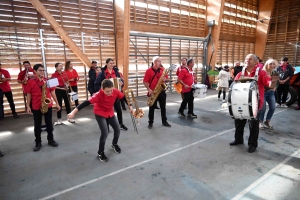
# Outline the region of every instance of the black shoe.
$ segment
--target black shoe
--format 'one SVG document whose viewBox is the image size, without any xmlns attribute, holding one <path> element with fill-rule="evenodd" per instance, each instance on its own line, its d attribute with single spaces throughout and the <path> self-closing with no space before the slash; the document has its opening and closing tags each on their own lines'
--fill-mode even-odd
<svg viewBox="0 0 300 200">
<path fill-rule="evenodd" d="M 185 117 L 185 114 L 184 113 L 179 111 L 178 114 L 179 116 L 184 117 Z"/>
<path fill-rule="evenodd" d="M 123 130 L 127 131 L 128 129 L 124 124 L 120 124 L 120 129 Z"/>
<path fill-rule="evenodd" d="M 48 140 L 48 145 L 49 145 L 53 147 L 57 147 L 58 145 L 58 143 L 54 140 L 50 140 L 49 142 Z"/>
<path fill-rule="evenodd" d="M 254 147 L 249 147 L 248 150 L 249 153 L 252 153 L 256 151 L 256 148 Z"/>
<path fill-rule="evenodd" d="M 149 123 L 148 128 L 151 129 L 152 129 L 153 125 L 153 123 Z"/>
<path fill-rule="evenodd" d="M 99 160 L 103 162 L 107 162 L 108 158 L 106 156 L 104 152 L 99 153 L 101 154 L 98 153 L 98 156 L 97 156 Z"/>
<path fill-rule="evenodd" d="M 245 142 L 241 141 L 243 142 L 239 142 L 235 140 L 233 142 L 229 143 L 231 147 L 232 146 L 239 145 L 239 144 L 243 144 Z"/>
<path fill-rule="evenodd" d="M 16 112 L 15 114 L 14 112 L 13 117 L 15 118 L 19 118 L 19 117 Z"/>
<path fill-rule="evenodd" d="M 154 109 L 160 109 L 157 105 Z"/>
<path fill-rule="evenodd" d="M 4 155 L 0 150 L 0 157 L 3 157 Z"/>
<path fill-rule="evenodd" d="M 127 110 L 125 106 L 124 108 L 121 109 L 125 111 Z"/>
<path fill-rule="evenodd" d="M 197 115 L 193 114 L 188 114 L 188 117 L 191 118 L 197 118 Z"/>
<path fill-rule="evenodd" d="M 164 125 L 162 126 L 171 127 L 171 125 L 166 121 L 162 123 Z"/>
<path fill-rule="evenodd" d="M 36 145 L 33 150 L 35 151 L 39 151 L 41 149 L 42 145 L 41 143 L 36 143 Z"/>
<path fill-rule="evenodd" d="M 118 144 L 113 145 L 115 144 L 113 144 L 110 146 L 114 149 L 115 153 L 119 154 L 120 152 L 121 154 L 121 150 L 120 147 L 118 145 Z"/>
</svg>

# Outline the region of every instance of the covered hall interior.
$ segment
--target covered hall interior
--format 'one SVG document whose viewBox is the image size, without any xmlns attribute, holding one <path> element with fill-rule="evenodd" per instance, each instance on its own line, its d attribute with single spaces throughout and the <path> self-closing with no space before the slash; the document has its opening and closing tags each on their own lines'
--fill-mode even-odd
<svg viewBox="0 0 300 200">
<path fill-rule="evenodd" d="M 279 61 L 284 56 L 289 57 L 289 64 L 294 67 L 300 66 L 300 0 L 0 0 L 0 61 L 2 69 L 8 70 L 12 78 L 10 84 L 19 118 L 12 118 L 9 104 L 4 96 L 4 118 L 0 120 L 0 150 L 4 153 L 4 157 L 0 158 L 0 199 L 176 199 L 300 199 L 300 150 L 299 111 L 294 110 L 296 103 L 292 104 L 287 108 L 276 108 L 272 121 L 275 130 L 260 130 L 257 151 L 251 155 L 247 151 L 247 143 L 234 148 L 228 145 L 234 138 L 234 122 L 226 108 L 217 99 L 217 92 L 213 87 L 217 79 L 214 75 L 208 77 L 210 85 L 205 98 L 196 98 L 194 107 L 198 118 L 193 120 L 180 118 L 177 113 L 182 99 L 172 85 L 177 79 L 176 70 L 169 71 L 170 82 L 167 91 L 167 115 L 171 128 L 163 127 L 160 122 L 160 110 L 155 110 L 155 121 L 152 129 L 148 129 L 148 120 L 147 91 L 143 84 L 144 73 L 151 65 L 153 56 L 160 56 L 164 67 L 180 67 L 182 57 L 193 58 L 195 62 L 194 68 L 199 83 L 205 83 L 208 71 L 227 64 L 232 68 L 237 60 L 243 62 L 247 54 L 254 53 L 265 62 L 269 57 Z M 55 138 L 59 144 L 58 149 L 47 146 L 46 132 L 42 132 L 43 148 L 38 152 L 32 152 L 34 137 L 33 118 L 26 113 L 26 102 L 21 85 L 17 83 L 17 75 L 23 68 L 23 61 L 30 61 L 32 66 L 39 63 L 44 65 L 48 78 L 55 72 L 54 63 L 71 61 L 79 74 L 78 95 L 80 103 L 89 98 L 87 87 L 89 69 L 93 60 L 97 61 L 98 66 L 103 67 L 107 58 L 112 58 L 124 76 L 126 89 L 132 89 L 139 106 L 146 113 L 138 122 L 138 135 L 134 130 L 129 110 L 123 112 L 124 123 L 128 128 L 127 132 L 122 129 L 119 142 L 122 149 L 122 154 L 115 154 L 110 146 L 113 135 L 112 130 L 108 137 L 106 148 L 108 163 L 101 162 L 96 158 L 100 131 L 94 115 L 92 105 L 79 112 L 73 124 L 67 122 L 66 114 L 63 110 L 63 124 L 54 127 Z M 249 129 L 246 125 L 244 139 L 248 141 Z M 52 121 L 56 121 L 56 111 L 53 111 Z"/>
</svg>

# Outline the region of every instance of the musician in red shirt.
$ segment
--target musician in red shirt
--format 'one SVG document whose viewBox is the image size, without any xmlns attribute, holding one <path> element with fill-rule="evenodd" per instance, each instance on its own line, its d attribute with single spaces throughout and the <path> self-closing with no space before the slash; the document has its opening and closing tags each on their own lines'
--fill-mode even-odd
<svg viewBox="0 0 300 200">
<path fill-rule="evenodd" d="M 178 82 L 183 85 L 182 89 L 182 93 L 184 97 L 180 107 L 178 113 L 180 116 L 185 117 L 184 110 L 188 103 L 188 117 L 193 118 L 197 118 L 197 114 L 196 116 L 193 112 L 194 108 L 194 96 L 192 86 L 193 84 L 197 83 L 195 79 L 193 71 L 194 61 L 193 59 L 189 59 L 187 62 L 187 67 L 184 67 L 179 73 L 178 78 Z"/>
<path fill-rule="evenodd" d="M 45 72 L 43 65 L 39 64 L 35 64 L 33 68 L 37 78 L 29 80 L 26 88 L 27 98 L 27 114 L 33 114 L 34 120 L 34 126 L 35 140 L 36 144 L 33 150 L 38 152 L 42 146 L 41 141 L 42 143 L 41 136 L 41 130 L 42 116 L 44 115 L 47 129 L 47 136 L 49 146 L 57 147 L 58 145 L 54 139 L 53 133 L 52 116 L 52 105 L 53 105 L 51 97 L 53 98 L 56 103 L 57 112 L 61 109 L 57 101 L 55 93 L 55 88 L 46 88 L 46 94 L 42 94 L 42 88 L 44 84 L 46 84 L 47 79 L 43 77 Z M 51 101 L 48 105 L 48 111 L 44 114 L 41 112 L 42 102 L 43 95 Z M 32 110 L 30 107 L 29 102 L 32 102 Z"/>
<path fill-rule="evenodd" d="M 273 88 L 277 85 L 279 78 L 278 76 L 272 76 L 272 78 L 270 78 L 264 70 L 259 70 L 257 83 L 259 92 L 259 106 L 258 110 L 257 119 L 255 119 L 249 120 L 249 127 L 250 133 L 248 141 L 248 152 L 251 153 L 255 152 L 258 145 L 258 142 L 257 142 L 259 134 L 259 119 L 260 111 L 262 108 L 264 101 L 264 87 Z M 244 136 L 244 128 L 246 124 L 247 120 L 245 119 L 235 119 L 235 140 L 229 144 L 232 146 L 242 144 L 244 143 L 243 134 Z M 246 67 L 244 76 L 247 77 L 254 77 L 256 72 L 258 59 L 256 55 L 252 54 L 250 54 L 246 56 L 245 61 L 245 67 Z M 242 72 L 239 72 L 235 78 L 235 82 L 236 81 L 241 77 Z"/>
<path fill-rule="evenodd" d="M 153 63 L 154 65 L 146 70 L 143 82 L 148 91 L 148 95 L 152 95 L 151 94 L 155 88 L 160 78 L 163 74 L 164 67 L 161 67 L 161 58 L 157 56 L 156 55 L 153 59 Z M 166 98 L 167 96 L 165 91 L 163 90 L 158 96 L 156 100 L 157 101 L 159 102 L 161 110 L 161 117 L 163 126 L 170 127 L 172 126 L 167 122 L 166 111 Z M 149 119 L 149 123 L 148 127 L 150 130 L 153 126 L 154 120 L 154 112 L 156 103 L 155 101 L 153 105 L 149 107 L 149 113 L 148 117 Z M 161 79 L 163 80 L 161 81 L 167 81 L 168 79 L 168 75 L 167 75 Z"/>
<path fill-rule="evenodd" d="M 113 87 L 113 83 L 109 80 L 106 79 L 102 81 L 100 91 L 95 94 L 90 98 L 75 108 L 68 116 L 69 118 L 73 118 L 78 111 L 85 107 L 89 106 L 90 104 L 94 104 L 94 112 L 96 120 L 99 126 L 101 132 L 99 144 L 98 157 L 99 160 L 105 162 L 108 160 L 104 152 L 105 147 L 105 143 L 108 135 L 108 129 L 107 122 L 113 127 L 114 131 L 114 137 L 111 146 L 117 154 L 121 153 L 121 149 L 119 145 L 118 146 L 118 141 L 120 133 L 120 129 L 118 121 L 114 114 L 114 105 L 117 99 L 121 99 L 124 98 L 124 94 L 118 90 Z"/>
<path fill-rule="evenodd" d="M 23 92 L 25 92 L 27 84 L 29 79 L 34 79 L 35 77 L 34 70 L 33 70 L 29 61 L 24 61 L 23 63 L 24 69 L 25 70 L 23 70 L 18 74 L 18 78 L 17 79 L 18 83 L 22 84 Z"/>
<path fill-rule="evenodd" d="M 69 114 L 71 111 L 71 105 L 70 100 L 68 96 L 68 90 L 69 86 L 68 79 L 67 75 L 65 71 L 62 71 L 63 65 L 60 63 L 56 63 L 55 66 L 56 70 L 54 74 L 52 74 L 51 78 L 57 78 L 60 85 L 56 86 L 55 93 L 60 107 L 62 107 L 62 100 L 64 100 L 64 102 L 67 114 Z M 57 113 L 57 122 L 54 123 L 54 125 L 58 125 L 62 124 L 61 116 L 62 110 L 59 110 Z M 73 123 L 76 121 L 73 119 L 69 119 L 67 120 L 71 123 Z"/>
<path fill-rule="evenodd" d="M 178 68 L 176 72 L 176 75 L 179 76 L 180 71 L 186 67 L 187 67 L 187 57 L 186 59 L 185 57 L 181 59 L 182 64 L 181 62 L 182 65 L 179 67 Z M 182 101 L 184 97 L 184 96 L 182 92 L 181 93 Z M 175 83 L 178 84 L 178 83 L 179 82 Z"/>
<path fill-rule="evenodd" d="M 77 83 L 79 79 L 79 77 L 77 72 L 74 68 L 73 70 L 73 66 L 71 62 L 72 61 L 67 61 L 65 65 L 65 72 L 67 73 L 69 84 L 70 82 L 70 87 L 72 88 L 72 91 L 78 93 L 78 90 Z M 79 104 L 78 100 L 79 99 L 75 100 L 75 105 L 78 106 Z M 69 91 L 70 93 L 71 91 L 71 90 Z"/>
<path fill-rule="evenodd" d="M 16 112 L 15 108 L 14 99 L 13 101 L 13 96 L 9 82 L 10 80 L 11 82 L 11 77 L 8 71 L 4 69 L 2 69 L 2 66 L 0 62 L 0 89 L 6 97 L 8 102 L 9 102 L 10 107 L 14 118 L 18 118 L 19 117 Z M 3 102 L 2 102 L 0 106 L 1 107 L 2 107 L 0 112 L 2 112 L 4 116 L 4 111 Z M 1 100 L 3 101 L 3 100 L 3 96 Z M 0 116 L 1 118 L 1 114 Z"/>
</svg>

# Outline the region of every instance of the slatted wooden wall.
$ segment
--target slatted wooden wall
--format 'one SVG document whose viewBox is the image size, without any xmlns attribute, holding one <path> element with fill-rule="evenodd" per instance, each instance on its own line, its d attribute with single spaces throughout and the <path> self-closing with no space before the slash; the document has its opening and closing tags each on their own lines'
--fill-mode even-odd
<svg viewBox="0 0 300 200">
<path fill-rule="evenodd" d="M 269 29 L 267 43 L 265 51 L 264 58 L 266 61 L 270 57 L 278 60 L 279 62 L 281 57 L 285 56 L 289 58 L 289 63 L 293 66 L 300 66 L 300 37 L 299 33 L 300 27 L 300 0 L 275 0 L 274 10 L 273 10 Z M 298 51 L 296 51 L 296 46 L 295 46 L 298 41 Z"/>
<path fill-rule="evenodd" d="M 86 82 L 84 65 L 60 38 L 47 22 L 27 0 L 0 0 L 0 60 L 3 68 L 7 68 L 11 74 L 13 79 L 11 82 L 15 103 L 19 112 L 25 109 L 22 91 L 20 90 L 21 86 L 15 81 L 20 70 L 20 63 L 26 60 L 30 61 L 32 66 L 37 63 L 42 63 L 41 46 L 39 33 L 39 29 L 43 29 L 43 37 L 47 69 L 49 77 L 55 70 L 53 65 L 57 62 L 65 63 L 66 60 L 71 60 L 75 68 L 79 73 L 81 79 L 78 84 L 80 101 L 86 100 Z M 51 14 L 62 26 L 77 45 L 82 49 L 84 44 L 84 50 L 90 60 L 97 60 L 99 66 L 104 66 L 106 58 L 115 58 L 114 22 L 113 13 L 113 0 L 41 0 L 43 4 Z M 5 97 L 5 113 L 11 112 Z M 81 32 L 85 33 L 82 46 Z"/>
<path fill-rule="evenodd" d="M 172 0 L 131 0 L 131 24 L 133 27 L 137 26 L 144 27 L 145 32 L 149 26 L 154 25 L 159 30 L 164 30 L 163 33 L 187 35 L 197 35 L 201 37 L 205 37 L 206 16 L 206 0 L 180 0 L 176 1 Z M 151 32 L 155 32 L 155 30 L 147 30 Z"/>
<path fill-rule="evenodd" d="M 217 52 L 216 62 L 222 63 L 223 67 L 225 65 L 234 66 L 235 61 L 239 61 L 243 62 L 247 54 L 254 53 L 255 41 L 255 34 L 258 12 L 257 4 L 257 0 L 225 0 L 221 29 L 219 45 Z"/>
<path fill-rule="evenodd" d="M 153 56 L 160 56 L 162 59 L 162 64 L 165 68 L 169 68 L 172 64 L 177 66 L 181 66 L 181 58 L 185 57 L 188 58 L 193 58 L 195 62 L 194 68 L 196 69 L 197 77 L 198 82 L 201 82 L 202 76 L 201 72 L 202 64 L 203 46 L 202 41 L 189 40 L 179 39 L 175 39 L 147 37 L 143 37 L 131 36 L 130 39 L 131 40 L 129 57 L 130 56 L 129 80 L 135 84 L 129 84 L 129 88 L 133 90 L 137 96 L 141 96 L 146 95 L 147 91 L 143 85 L 143 79 L 146 69 L 151 65 Z M 169 74 L 173 81 L 177 81 L 176 70 Z M 173 90 L 172 86 L 173 82 L 170 85 L 170 89 Z"/>
</svg>

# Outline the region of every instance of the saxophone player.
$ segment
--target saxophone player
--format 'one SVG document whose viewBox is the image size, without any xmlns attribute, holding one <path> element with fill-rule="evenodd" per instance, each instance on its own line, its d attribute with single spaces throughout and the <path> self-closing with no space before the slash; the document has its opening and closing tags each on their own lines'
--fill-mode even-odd
<svg viewBox="0 0 300 200">
<path fill-rule="evenodd" d="M 157 84 L 159 84 L 160 77 L 164 75 L 163 74 L 164 69 L 161 65 L 161 58 L 157 56 L 156 55 L 153 59 L 153 65 L 152 67 L 147 69 L 143 80 L 144 84 L 148 91 L 148 96 L 150 96 L 154 91 L 153 90 L 155 89 Z M 163 89 L 158 95 L 156 101 L 158 101 L 160 105 L 162 125 L 167 127 L 171 127 L 171 125 L 167 122 L 166 111 L 166 93 Z M 149 123 L 148 127 L 150 130 L 153 126 L 154 120 L 154 113 L 156 102 L 154 102 L 152 106 L 149 106 L 149 115 L 148 113 Z M 164 82 L 168 81 L 168 75 L 165 75 L 165 77 L 162 77 L 162 81 Z"/>
<path fill-rule="evenodd" d="M 33 68 L 36 75 L 36 79 L 30 79 L 27 84 L 26 90 L 27 96 L 27 113 L 29 114 L 33 113 L 34 123 L 35 142 L 36 144 L 33 150 L 38 152 L 42 146 L 41 133 L 42 116 L 44 115 L 48 135 L 47 133 L 48 144 L 53 147 L 57 147 L 58 145 L 54 138 L 53 134 L 52 115 L 52 107 L 53 103 L 51 99 L 51 95 L 56 103 L 57 112 L 61 109 L 57 100 L 55 92 L 55 87 L 51 88 L 46 88 L 45 92 L 42 92 L 43 85 L 46 84 L 47 79 L 43 77 L 45 72 L 43 65 L 39 64 L 35 64 Z M 51 101 L 48 105 L 48 111 L 43 114 L 41 108 L 44 106 L 41 99 L 47 99 L 47 98 Z M 30 107 L 30 102 L 32 102 L 32 110 Z"/>
<path fill-rule="evenodd" d="M 26 94 L 25 92 L 28 80 L 31 79 L 35 78 L 34 71 L 29 61 L 24 61 L 23 63 L 24 69 L 25 70 L 23 70 L 18 74 L 18 78 L 17 79 L 18 83 L 22 84 L 22 87 L 25 94 Z"/>
</svg>

